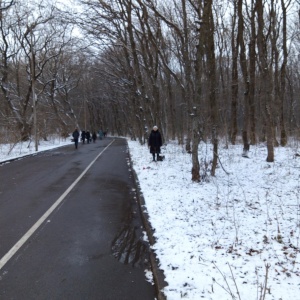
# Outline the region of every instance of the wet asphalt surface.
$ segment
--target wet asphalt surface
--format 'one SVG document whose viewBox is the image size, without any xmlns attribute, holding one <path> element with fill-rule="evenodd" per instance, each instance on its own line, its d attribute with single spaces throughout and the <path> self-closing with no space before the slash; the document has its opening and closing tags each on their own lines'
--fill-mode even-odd
<svg viewBox="0 0 300 300">
<path fill-rule="evenodd" d="M 72 145 L 41 153 L 8 163 L 0 165 L 0 260 L 9 251 L 70 186 L 94 160 L 96 161 L 56 208 L 17 252 L 6 262 L 0 271 L 0 300 L 15 299 L 73 299 L 104 299 L 141 300 L 155 299 L 155 287 L 146 280 L 144 269 L 149 267 L 149 247 L 141 238 L 143 229 L 136 198 L 135 183 L 130 166 L 126 140 L 107 138 L 94 143 L 82 145 L 76 150 Z M 95 159 L 103 150 L 103 153 Z"/>
</svg>

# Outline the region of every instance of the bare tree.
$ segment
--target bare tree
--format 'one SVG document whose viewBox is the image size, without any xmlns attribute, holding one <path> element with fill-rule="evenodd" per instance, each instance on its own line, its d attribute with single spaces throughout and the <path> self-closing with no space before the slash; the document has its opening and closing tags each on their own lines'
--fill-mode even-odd
<svg viewBox="0 0 300 300">
<path fill-rule="evenodd" d="M 216 67 L 214 33 L 214 20 L 212 6 L 212 0 L 204 1 L 203 14 L 203 20 L 204 34 L 203 32 L 205 38 L 204 43 L 204 51 L 207 63 L 207 68 L 208 72 L 207 76 L 208 80 L 208 91 L 210 108 L 211 128 L 211 135 L 213 147 L 213 158 L 211 171 L 211 175 L 215 176 L 218 158 L 218 110 L 216 94 Z"/>
<path fill-rule="evenodd" d="M 242 74 L 243 79 L 244 97 L 244 112 L 242 136 L 243 140 L 243 156 L 247 157 L 250 146 L 248 134 L 249 134 L 250 117 L 249 96 L 249 79 L 247 63 L 246 54 L 246 50 L 244 38 L 244 30 L 245 32 L 244 26 L 243 5 L 243 1 L 239 0 L 237 5 L 238 5 L 237 9 L 238 13 L 238 27 L 237 42 L 240 49 L 240 63 Z"/>
<path fill-rule="evenodd" d="M 258 63 L 261 79 L 261 102 L 264 120 L 263 119 L 266 130 L 267 144 L 268 155 L 267 153 L 267 162 L 274 162 L 274 128 L 273 124 L 272 95 L 272 83 L 270 78 L 272 78 L 268 61 L 268 37 L 267 32 L 265 27 L 264 12 L 264 6 L 262 0 L 256 0 L 257 14 L 257 21 L 258 25 L 257 36 L 258 58 Z"/>
<path fill-rule="evenodd" d="M 255 146 L 256 142 L 256 121 L 255 116 L 256 118 L 255 107 L 255 97 L 256 75 L 255 71 L 256 69 L 256 22 L 255 24 L 256 7 L 255 0 L 251 0 L 250 12 L 248 11 L 249 5 L 246 6 L 247 12 L 248 17 L 249 15 L 250 23 L 250 31 L 249 36 L 250 34 L 249 51 L 248 49 L 249 55 L 249 78 L 248 89 L 245 91 L 248 92 L 249 109 L 250 117 L 249 115 L 250 129 L 250 143 Z M 245 144 L 246 139 L 243 143 Z"/>
<path fill-rule="evenodd" d="M 237 108 L 238 102 L 237 104 L 238 98 L 238 78 L 239 80 L 238 71 L 238 61 L 239 39 L 239 31 L 236 38 L 236 34 L 237 18 L 238 12 L 237 14 L 238 8 L 238 1 L 234 1 L 233 4 L 232 28 L 231 33 L 231 37 L 232 59 L 232 63 L 231 74 L 232 78 L 231 89 L 231 142 L 233 145 L 236 143 L 237 131 Z"/>
<path fill-rule="evenodd" d="M 282 18 L 283 16 L 282 22 L 283 20 L 282 31 L 282 41 L 283 59 L 280 72 L 280 90 L 279 94 L 280 102 L 280 142 L 281 146 L 285 146 L 287 143 L 287 135 L 285 125 L 285 111 L 286 91 L 287 93 L 286 84 L 286 71 L 288 59 L 287 40 L 287 10 L 291 3 L 291 0 L 286 3 L 285 2 L 284 0 L 281 0 Z"/>
<path fill-rule="evenodd" d="M 41 76 L 48 62 L 56 56 L 52 50 L 58 45 L 52 43 L 56 38 L 60 38 L 57 34 L 56 30 L 50 26 L 46 29 L 46 24 L 50 24 L 54 19 L 55 7 L 49 6 L 45 8 L 42 3 L 35 8 L 24 6 L 19 3 L 9 9 L 4 18 L 2 13 L 1 24 L 2 37 L 5 46 L 1 49 L 2 55 L 2 66 L 1 71 L 3 75 L 2 80 L 1 89 L 7 106 L 14 117 L 14 121 L 19 129 L 21 140 L 26 140 L 30 138 L 32 128 L 36 115 L 33 110 L 38 103 L 38 95 L 43 93 L 43 87 L 39 86 L 38 80 Z M 11 76 L 10 67 L 13 66 L 13 61 L 17 75 L 16 80 Z M 26 70 L 27 76 L 24 74 Z"/>
</svg>

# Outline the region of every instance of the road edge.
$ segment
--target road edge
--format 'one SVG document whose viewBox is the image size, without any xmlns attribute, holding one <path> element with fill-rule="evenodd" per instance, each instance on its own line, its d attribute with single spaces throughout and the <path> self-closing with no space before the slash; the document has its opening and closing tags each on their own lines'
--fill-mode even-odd
<svg viewBox="0 0 300 300">
<path fill-rule="evenodd" d="M 136 194 L 139 208 L 144 228 L 146 230 L 150 246 L 150 250 L 149 252 L 151 267 L 153 275 L 153 278 L 156 289 L 158 300 L 165 300 L 167 299 L 163 291 L 163 290 L 167 285 L 163 271 L 159 267 L 159 260 L 154 252 L 151 247 L 155 244 L 155 239 L 153 235 L 153 230 L 150 223 L 148 213 L 142 207 L 146 207 L 145 200 L 142 192 L 140 186 L 138 178 L 133 166 L 132 159 L 127 141 L 126 139 L 129 154 L 130 164 L 131 170 L 133 174 L 135 187 L 136 187 Z"/>
</svg>

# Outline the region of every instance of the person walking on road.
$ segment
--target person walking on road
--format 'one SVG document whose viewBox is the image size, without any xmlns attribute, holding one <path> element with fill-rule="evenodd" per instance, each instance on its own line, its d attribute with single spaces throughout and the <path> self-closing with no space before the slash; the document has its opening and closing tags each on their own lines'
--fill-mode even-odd
<svg viewBox="0 0 300 300">
<path fill-rule="evenodd" d="M 79 148 L 78 147 L 78 140 L 80 135 L 78 130 L 76 127 L 74 131 L 72 134 L 73 140 L 74 138 L 75 145 L 75 149 Z"/>
<path fill-rule="evenodd" d="M 87 131 L 86 134 L 87 143 L 89 144 L 91 140 L 91 136 L 89 131 Z"/>
<path fill-rule="evenodd" d="M 101 130 L 99 130 L 99 136 L 100 140 L 102 140 L 104 136 L 103 131 Z"/>
<path fill-rule="evenodd" d="M 97 135 L 96 132 L 93 132 L 92 137 L 93 142 L 95 143 L 96 139 L 97 139 Z"/>
<path fill-rule="evenodd" d="M 82 143 L 85 144 L 86 134 L 86 132 L 84 131 L 82 131 L 81 136 Z"/>
<path fill-rule="evenodd" d="M 162 140 L 161 135 L 159 131 L 157 126 L 154 126 L 153 129 L 150 134 L 148 141 L 148 145 L 150 149 L 150 153 L 152 153 L 153 159 L 154 162 L 155 160 L 155 153 L 157 156 L 157 161 L 160 153 L 160 148 L 162 145 Z"/>
</svg>

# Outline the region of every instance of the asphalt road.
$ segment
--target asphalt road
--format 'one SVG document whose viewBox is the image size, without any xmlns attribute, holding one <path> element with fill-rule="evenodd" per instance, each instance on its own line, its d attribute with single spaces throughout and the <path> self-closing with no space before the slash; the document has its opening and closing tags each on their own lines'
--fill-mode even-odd
<svg viewBox="0 0 300 300">
<path fill-rule="evenodd" d="M 126 140 L 107 138 L 94 143 L 82 145 L 76 150 L 73 145 L 41 153 L 8 163 L 0 165 L 0 299 L 32 300 L 37 299 L 61 299 L 140 300 L 155 299 L 155 288 L 146 279 L 144 270 L 148 265 L 148 254 L 147 245 L 139 238 L 143 229 L 137 206 L 134 178 L 130 169 Z"/>
</svg>

